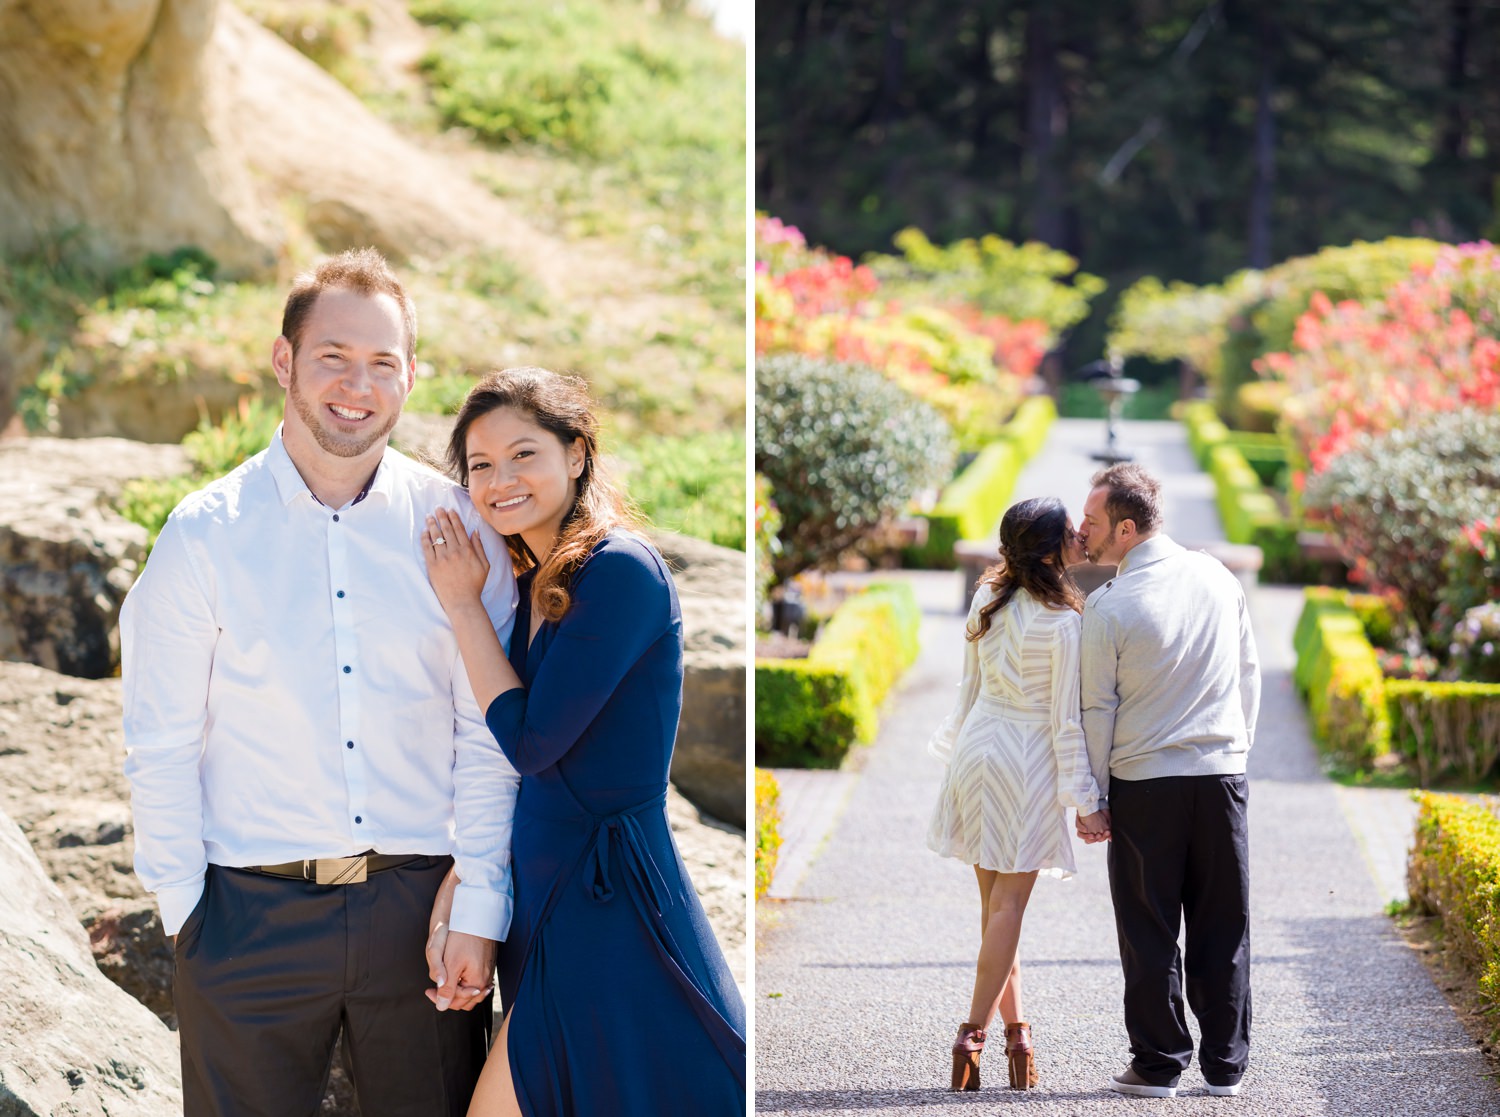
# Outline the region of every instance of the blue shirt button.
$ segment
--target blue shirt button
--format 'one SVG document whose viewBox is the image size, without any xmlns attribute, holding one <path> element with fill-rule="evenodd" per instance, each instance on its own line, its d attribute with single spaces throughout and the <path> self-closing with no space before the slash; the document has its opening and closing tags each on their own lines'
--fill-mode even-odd
<svg viewBox="0 0 1500 1117">
<path fill-rule="evenodd" d="M 340 521 L 340 517 L 338 514 L 334 514 L 332 517 L 332 521 L 336 523 Z"/>
<path fill-rule="evenodd" d="M 336 592 L 336 596 L 341 599 L 345 597 L 345 591 L 340 590 Z"/>
<path fill-rule="evenodd" d="M 352 668 L 346 664 L 343 668 L 343 673 L 348 674 L 352 672 Z"/>
<path fill-rule="evenodd" d="M 354 820 L 356 824 L 362 824 L 362 816 L 355 816 Z"/>
<path fill-rule="evenodd" d="M 346 747 L 352 750 L 355 746 L 354 742 L 351 740 L 346 742 Z"/>
</svg>

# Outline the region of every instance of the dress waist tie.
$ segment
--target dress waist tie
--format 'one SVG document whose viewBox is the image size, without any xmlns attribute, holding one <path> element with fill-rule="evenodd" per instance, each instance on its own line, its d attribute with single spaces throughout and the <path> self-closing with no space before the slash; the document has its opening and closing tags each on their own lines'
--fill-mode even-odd
<svg viewBox="0 0 1500 1117">
<path fill-rule="evenodd" d="M 693 975 L 663 916 L 663 910 L 674 905 L 671 890 L 653 858 L 638 816 L 665 808 L 666 790 L 647 801 L 608 815 L 594 815 L 594 828 L 571 871 L 555 879 L 542 910 L 522 971 L 521 984 L 527 984 L 533 955 L 564 887 L 576 875 L 594 903 L 611 903 L 617 892 L 616 875 L 624 869 L 621 885 L 646 926 L 658 954 L 679 985 L 741 1086 L 745 1084 L 744 1069 L 745 1041 L 720 1014 Z"/>
</svg>

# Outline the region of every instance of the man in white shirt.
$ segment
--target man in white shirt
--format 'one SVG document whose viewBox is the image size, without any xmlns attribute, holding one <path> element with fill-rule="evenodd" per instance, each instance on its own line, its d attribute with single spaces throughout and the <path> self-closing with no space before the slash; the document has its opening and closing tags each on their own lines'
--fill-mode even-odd
<svg viewBox="0 0 1500 1117">
<path fill-rule="evenodd" d="M 364 1117 L 463 1115 L 487 1050 L 495 943 L 506 935 L 511 915 L 510 837 L 518 780 L 477 710 L 450 627 L 426 577 L 420 539 L 426 516 L 439 506 L 456 507 L 471 530 L 480 521 L 462 488 L 386 445 L 414 380 L 415 312 L 380 254 L 368 249 L 335 257 L 293 284 L 271 359 L 287 398 L 283 423 L 268 449 L 186 499 L 173 512 L 121 613 L 124 723 L 139 876 L 157 897 L 165 931 L 173 940 L 186 1117 L 310 1117 L 319 1107 L 340 1029 Z M 503 642 L 508 642 L 517 594 L 500 538 L 482 527 L 494 559 L 484 600 Z M 446 939 L 429 972 L 423 947 L 452 900 Z"/>
<path fill-rule="evenodd" d="M 1112 833 L 1109 870 L 1125 984 L 1124 1014 L 1133 1060 L 1109 1085 L 1120 1093 L 1171 1098 L 1194 1052 L 1184 1013 L 1184 995 L 1200 1025 L 1199 1064 L 1210 1095 L 1234 1095 L 1248 1064 L 1251 1014 L 1246 756 L 1253 741 L 1260 696 L 1260 671 L 1245 595 L 1236 577 L 1210 555 L 1185 550 L 1160 531 L 1159 485 L 1140 465 L 1118 464 L 1095 474 L 1080 526 L 1080 539 L 1093 563 L 1119 566 L 1116 576 L 1089 596 L 1083 617 L 1081 660 L 1082 721 L 1093 771 L 1107 770 L 1106 802 Z M 1186 924 L 1185 959 L 1176 947 L 1180 921 Z"/>
</svg>

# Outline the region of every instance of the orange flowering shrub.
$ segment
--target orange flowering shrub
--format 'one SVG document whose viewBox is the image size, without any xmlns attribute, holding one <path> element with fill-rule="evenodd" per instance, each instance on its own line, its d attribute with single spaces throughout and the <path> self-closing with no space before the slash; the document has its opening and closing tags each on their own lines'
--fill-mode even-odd
<svg viewBox="0 0 1500 1117">
<path fill-rule="evenodd" d="M 1052 339 L 1048 324 L 1039 320 L 1014 321 L 971 305 L 936 298 L 930 303 L 913 300 L 907 284 L 905 300 L 891 299 L 872 269 L 821 248 L 809 247 L 800 231 L 772 217 L 756 216 L 756 353 L 790 352 L 871 366 L 939 411 L 954 430 L 961 449 L 976 450 L 995 438 L 1022 396 L 1024 382 L 1033 375 Z"/>
</svg>

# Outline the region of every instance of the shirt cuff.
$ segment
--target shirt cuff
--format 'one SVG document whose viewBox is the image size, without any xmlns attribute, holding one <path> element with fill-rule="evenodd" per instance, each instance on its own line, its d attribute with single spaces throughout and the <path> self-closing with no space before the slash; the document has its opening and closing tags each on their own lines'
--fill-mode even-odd
<svg viewBox="0 0 1500 1117">
<path fill-rule="evenodd" d="M 512 918 L 512 896 L 494 892 L 479 886 L 460 882 L 456 889 L 449 924 L 451 930 L 500 942 L 507 937 Z"/>
<path fill-rule="evenodd" d="M 201 877 L 189 883 L 160 888 L 155 893 L 165 934 L 170 937 L 176 935 L 197 906 L 204 892 L 204 883 Z"/>
</svg>

